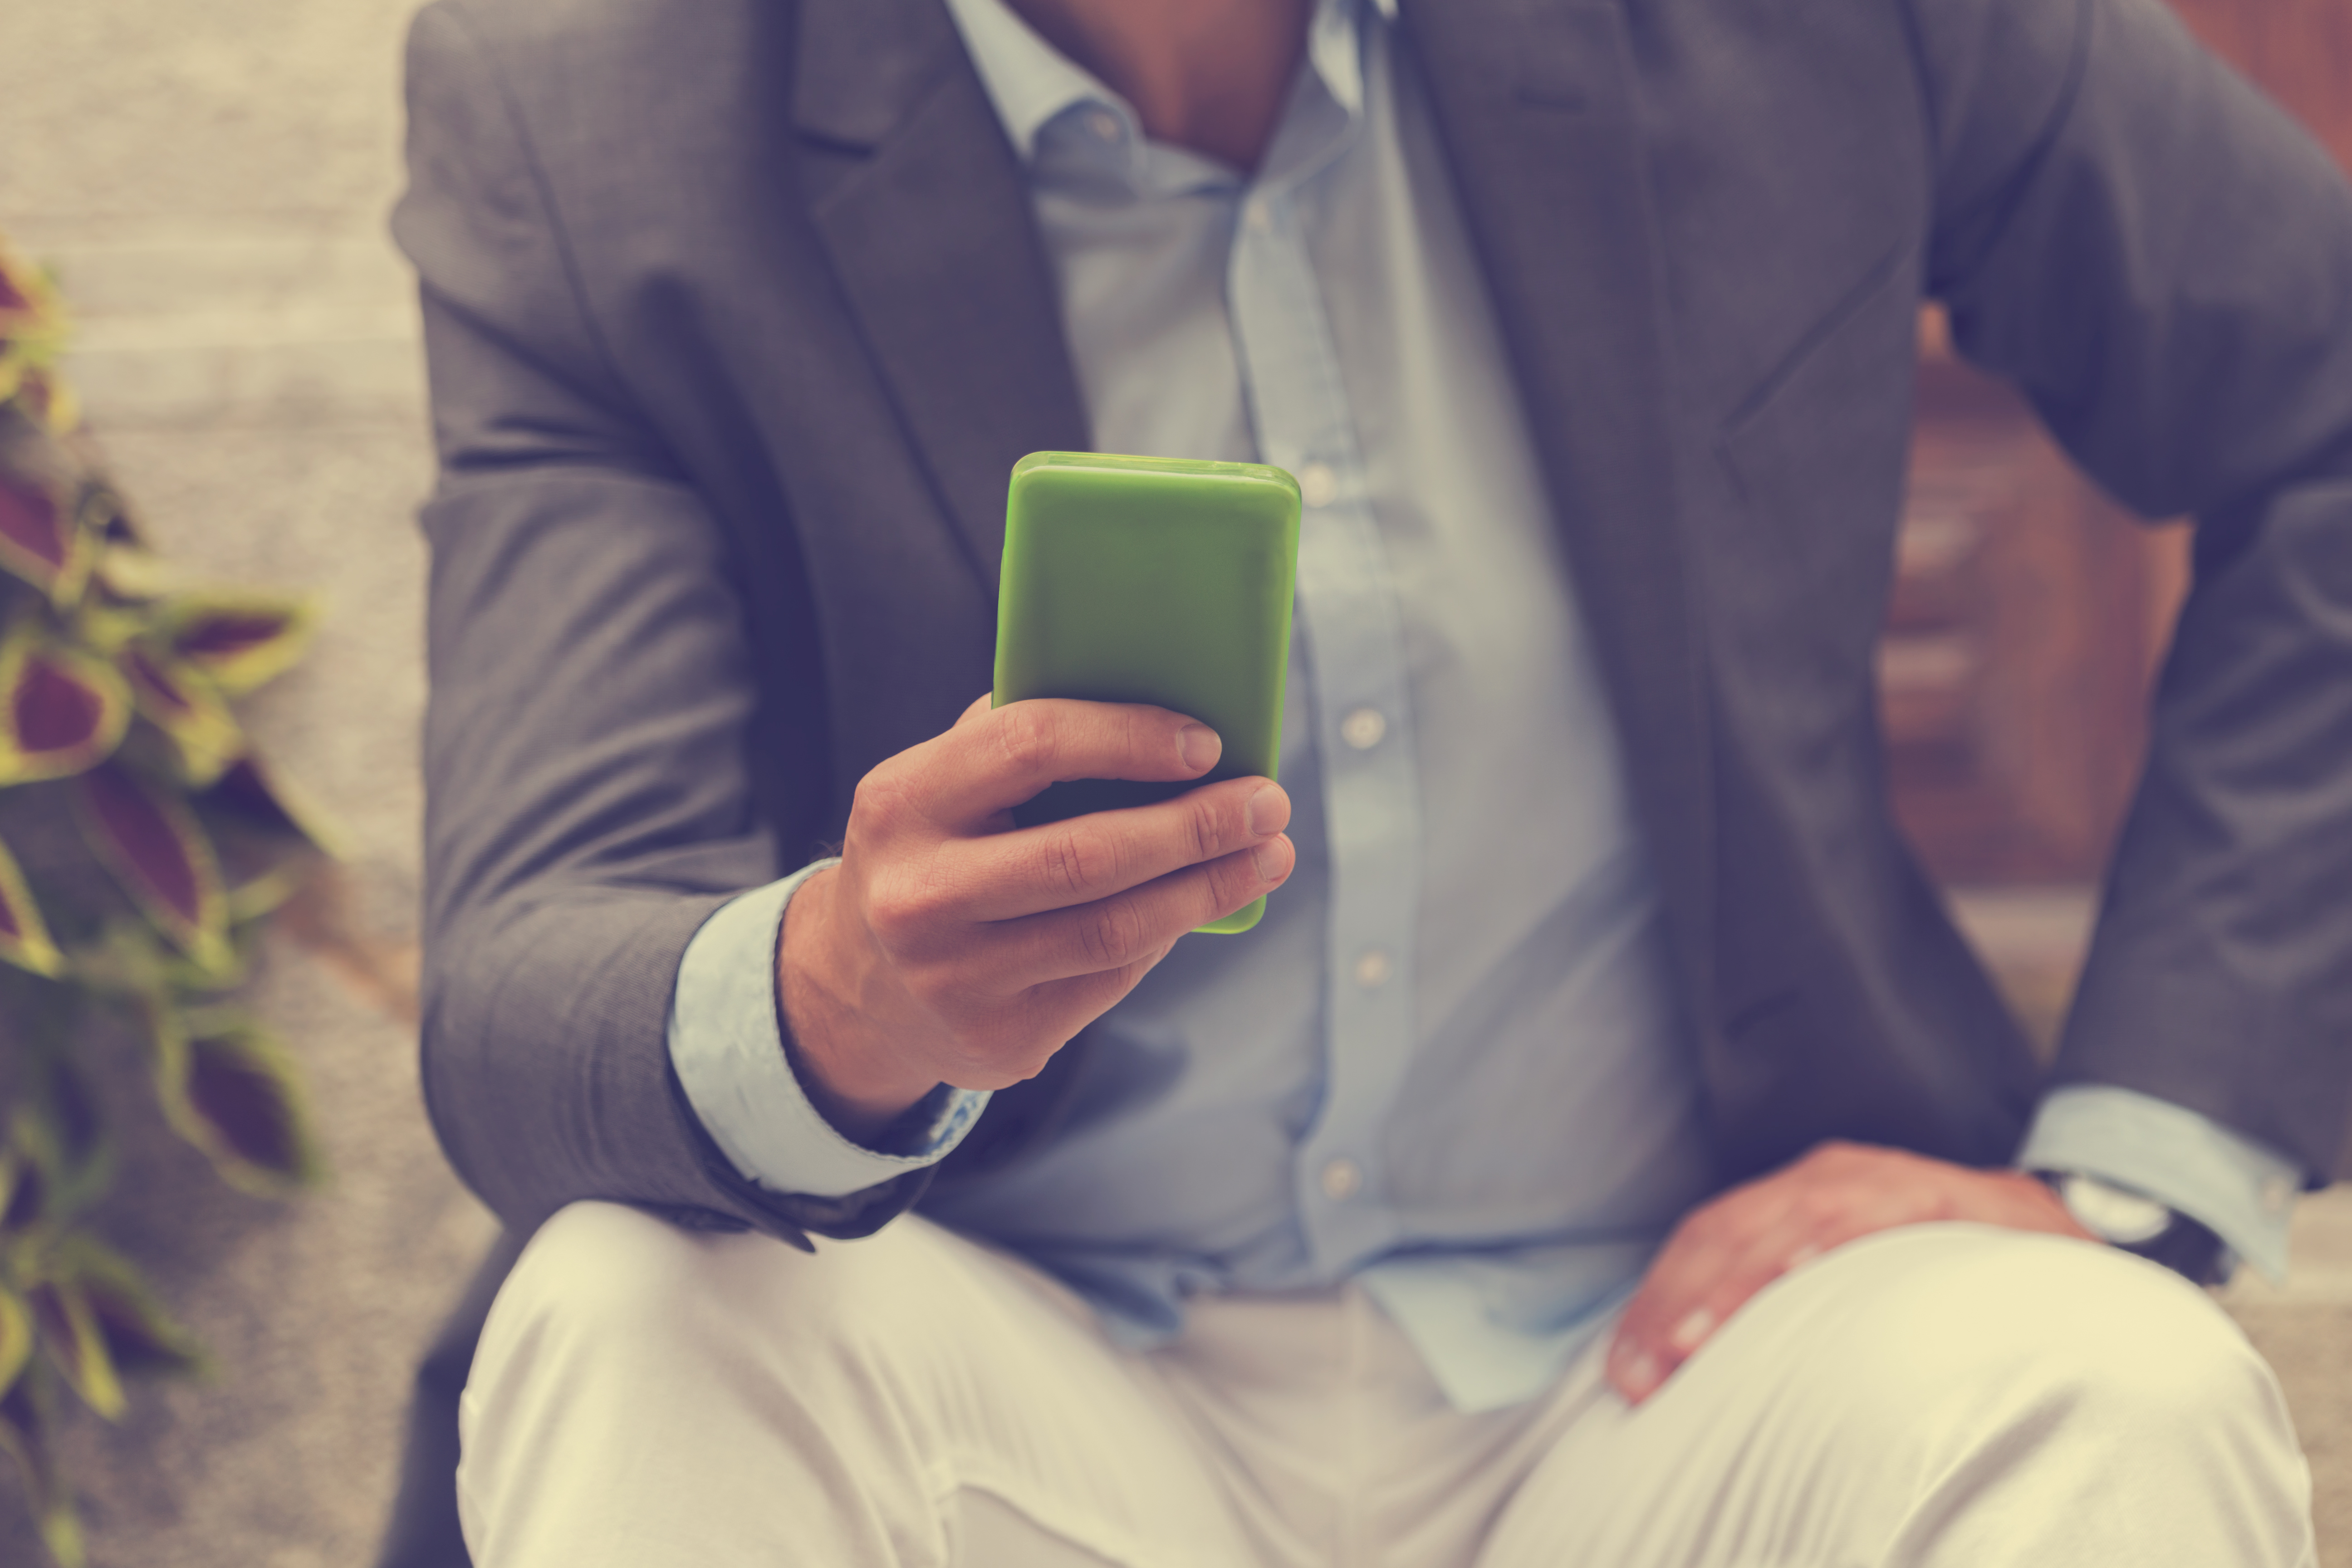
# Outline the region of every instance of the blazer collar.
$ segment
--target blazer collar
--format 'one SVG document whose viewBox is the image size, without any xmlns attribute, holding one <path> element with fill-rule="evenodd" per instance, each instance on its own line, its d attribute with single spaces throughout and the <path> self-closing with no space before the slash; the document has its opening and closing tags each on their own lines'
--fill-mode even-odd
<svg viewBox="0 0 2352 1568">
<path fill-rule="evenodd" d="M 803 0 L 794 73 L 793 118 L 810 212 L 848 307 L 904 424 L 912 447 L 992 596 L 1001 563 L 1004 500 L 1010 467 L 1027 451 L 1087 447 L 1087 422 L 1065 342 L 1057 297 L 1021 168 L 940 0 Z"/>
</svg>

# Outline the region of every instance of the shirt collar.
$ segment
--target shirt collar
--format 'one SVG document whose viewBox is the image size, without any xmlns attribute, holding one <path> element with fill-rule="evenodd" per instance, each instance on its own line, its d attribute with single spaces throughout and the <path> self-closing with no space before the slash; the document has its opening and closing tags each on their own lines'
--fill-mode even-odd
<svg viewBox="0 0 2352 1568">
<path fill-rule="evenodd" d="M 944 0 L 1007 135 L 1024 164 L 1034 160 L 1039 130 L 1075 105 L 1092 103 L 1108 107 L 1134 126 L 1132 110 L 1120 97 L 1051 46 L 1003 0 Z M 1368 8 L 1386 22 L 1394 19 L 1398 0 L 1319 0 L 1309 27 L 1307 58 L 1335 100 L 1352 115 L 1362 99 L 1359 42 L 1361 10 Z"/>
<path fill-rule="evenodd" d="M 1096 102 L 1126 110 L 1116 94 L 1051 46 L 1002 0 L 945 0 L 978 73 L 1010 141 L 1024 164 L 1034 158 L 1038 130 L 1074 104 Z"/>
</svg>

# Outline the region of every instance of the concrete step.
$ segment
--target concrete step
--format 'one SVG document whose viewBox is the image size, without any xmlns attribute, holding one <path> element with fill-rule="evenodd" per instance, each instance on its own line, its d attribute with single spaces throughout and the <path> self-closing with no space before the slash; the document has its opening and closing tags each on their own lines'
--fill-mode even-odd
<svg viewBox="0 0 2352 1568">
<path fill-rule="evenodd" d="M 381 228 L 283 223 L 110 225 L 100 232 L 20 232 L 17 242 L 54 272 L 72 300 L 76 327 L 66 366 L 94 424 L 113 428 L 231 424 L 315 425 L 382 421 L 422 425 L 424 381 L 413 281 Z"/>
</svg>

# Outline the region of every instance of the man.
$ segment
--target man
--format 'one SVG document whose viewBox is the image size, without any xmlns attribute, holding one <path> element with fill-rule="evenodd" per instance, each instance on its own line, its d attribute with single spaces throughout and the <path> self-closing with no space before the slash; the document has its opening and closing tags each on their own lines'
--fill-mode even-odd
<svg viewBox="0 0 2352 1568">
<path fill-rule="evenodd" d="M 2343 1122 L 2351 681 L 2352 200 L 2322 158 L 2144 0 L 1421 5 L 930 0 L 511 5 L 433 6 L 412 47 L 413 184 L 396 226 L 423 276 L 444 480 L 425 518 L 435 551 L 426 1089 L 452 1159 L 530 1247 L 491 1314 L 468 1391 L 460 1505 L 479 1562 L 1189 1563 L 2310 1562 L 2306 1480 L 2268 1373 L 2188 1283 L 2092 1240 L 2086 1223 L 2203 1279 L 2282 1250 L 2286 1193 L 2328 1170 Z M 1914 313 L 1927 294 L 2121 496 L 2206 521 L 2148 769 L 2055 1080 L 2042 1079 L 1888 824 L 1868 681 L 1901 483 Z M 1016 831 L 1008 809 L 1057 777 L 1196 778 L 1217 739 L 1159 710 L 984 702 L 1003 480 L 1024 450 L 1080 447 L 1280 462 L 1307 499 L 1284 784 L 1233 780 L 1145 810 Z M 1182 933 L 1272 889 L 1266 924 L 1235 940 Z"/>
</svg>

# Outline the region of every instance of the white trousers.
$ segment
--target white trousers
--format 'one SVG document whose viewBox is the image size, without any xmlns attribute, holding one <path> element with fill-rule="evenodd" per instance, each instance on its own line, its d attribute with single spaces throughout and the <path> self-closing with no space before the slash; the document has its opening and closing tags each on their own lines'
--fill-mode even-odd
<svg viewBox="0 0 2352 1568">
<path fill-rule="evenodd" d="M 2313 1564 L 2308 1474 L 2273 1374 L 2210 1299 L 2158 1268 L 2086 1244 L 1959 1224 L 1909 1226 L 1834 1250 L 1763 1291 L 1641 1409 L 1629 1409 L 1602 1382 L 1597 1346 L 1547 1394 L 1513 1409 L 1465 1416 L 1448 1408 L 1409 1344 L 1362 1292 L 1200 1300 L 1180 1342 L 1143 1355 L 1111 1346 L 1073 1297 L 1024 1265 L 915 1218 L 812 1257 L 761 1237 L 688 1234 L 627 1208 L 588 1203 L 563 1210 L 533 1240 L 493 1308 L 464 1400 L 460 1510 L 478 1568 L 765 1564 L 786 1568 L 1821 1568 L 1876 1564 L 1910 1568 L 2285 1568 Z"/>
</svg>

